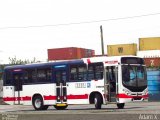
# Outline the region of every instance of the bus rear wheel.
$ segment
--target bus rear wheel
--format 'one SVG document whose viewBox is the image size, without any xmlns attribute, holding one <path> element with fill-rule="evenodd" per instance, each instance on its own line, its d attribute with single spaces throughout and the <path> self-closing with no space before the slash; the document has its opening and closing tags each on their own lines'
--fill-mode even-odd
<svg viewBox="0 0 160 120">
<path fill-rule="evenodd" d="M 63 110 L 67 108 L 68 106 L 69 105 L 65 106 L 58 106 L 54 105 L 55 109 L 59 110 Z"/>
<path fill-rule="evenodd" d="M 117 103 L 118 110 L 119 109 L 123 109 L 125 105 L 125 103 Z"/>
<path fill-rule="evenodd" d="M 33 99 L 32 103 L 35 110 L 47 110 L 49 106 L 43 104 L 43 99 L 40 95 L 36 95 Z"/>
<path fill-rule="evenodd" d="M 97 109 L 101 109 L 102 103 L 102 99 L 100 94 L 95 94 L 94 102 L 95 104 L 95 108 Z"/>
</svg>

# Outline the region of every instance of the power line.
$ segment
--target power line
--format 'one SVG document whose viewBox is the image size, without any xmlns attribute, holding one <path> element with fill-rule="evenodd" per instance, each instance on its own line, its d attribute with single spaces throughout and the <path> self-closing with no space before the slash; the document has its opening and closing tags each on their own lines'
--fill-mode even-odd
<svg viewBox="0 0 160 120">
<path fill-rule="evenodd" d="M 27 26 L 17 27 L 19 26 L 13 27 L 0 27 L 0 29 L 16 29 L 31 28 L 36 28 L 40 27 L 38 28 L 47 27 L 51 27 L 66 26 L 71 25 L 86 24 L 93 23 L 104 22 L 113 21 L 127 19 L 131 19 L 143 17 L 151 16 L 160 15 L 160 13 L 152 13 L 150 14 L 146 14 L 134 16 L 123 17 L 117 18 L 106 19 L 102 20 L 98 20 L 88 21 L 80 22 L 66 23 L 62 24 L 44 25 L 31 26 Z"/>
</svg>

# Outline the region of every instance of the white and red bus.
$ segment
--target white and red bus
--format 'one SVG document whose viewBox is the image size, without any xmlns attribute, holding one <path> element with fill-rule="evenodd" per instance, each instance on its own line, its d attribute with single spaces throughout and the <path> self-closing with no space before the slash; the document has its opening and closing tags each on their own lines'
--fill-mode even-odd
<svg viewBox="0 0 160 120">
<path fill-rule="evenodd" d="M 56 62 L 42 63 L 22 65 L 9 66 L 5 68 L 4 73 L 3 99 L 7 103 L 11 105 L 21 104 L 24 105 L 32 105 L 37 110 L 46 110 L 49 106 L 53 106 L 57 109 L 65 109 L 68 105 L 73 104 L 95 104 L 95 109 L 101 109 L 102 104 L 116 103 L 118 108 L 124 108 L 125 102 L 139 101 L 148 100 L 148 91 L 147 86 L 146 71 L 143 59 L 138 57 L 130 56 L 119 56 L 117 57 L 101 57 L 85 58 L 78 60 L 73 60 Z"/>
</svg>

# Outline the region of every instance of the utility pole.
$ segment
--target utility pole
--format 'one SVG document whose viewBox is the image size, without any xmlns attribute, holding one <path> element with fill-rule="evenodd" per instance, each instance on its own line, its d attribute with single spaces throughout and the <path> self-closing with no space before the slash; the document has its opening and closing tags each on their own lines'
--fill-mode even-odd
<svg viewBox="0 0 160 120">
<path fill-rule="evenodd" d="M 104 48 L 103 35 L 103 29 L 101 24 L 100 28 L 101 38 L 101 45 L 102 55 L 104 55 Z"/>
</svg>

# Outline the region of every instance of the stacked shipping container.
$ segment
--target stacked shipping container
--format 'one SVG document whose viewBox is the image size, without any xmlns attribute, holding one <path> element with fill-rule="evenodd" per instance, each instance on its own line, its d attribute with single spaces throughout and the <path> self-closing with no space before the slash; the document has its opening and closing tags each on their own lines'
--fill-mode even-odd
<svg viewBox="0 0 160 120">
<path fill-rule="evenodd" d="M 159 67 L 160 65 L 160 37 L 151 37 L 149 38 L 140 38 L 139 41 L 139 50 L 141 51 L 137 51 L 137 56 L 143 57 L 145 61 L 147 67 L 151 66 L 155 67 Z"/>
<path fill-rule="evenodd" d="M 135 43 L 131 44 L 124 44 L 112 45 L 108 45 L 107 48 L 108 56 L 114 56 L 129 55 L 136 55 L 137 49 L 137 44 L 133 44 Z"/>
<path fill-rule="evenodd" d="M 95 55 L 95 51 L 91 49 L 80 48 L 74 47 L 69 47 L 65 48 L 60 48 L 48 49 L 48 59 L 49 61 L 54 60 L 65 60 L 74 59 L 78 59 L 88 57 L 93 57 Z"/>
<path fill-rule="evenodd" d="M 139 38 L 139 49 L 140 51 L 151 50 L 160 50 L 160 37 L 151 37 L 149 38 Z"/>
<path fill-rule="evenodd" d="M 146 50 L 144 51 L 137 51 L 137 56 L 139 56 L 143 58 L 144 58 L 146 66 L 148 67 L 152 66 L 153 67 L 159 67 L 160 65 L 160 50 Z"/>
</svg>

